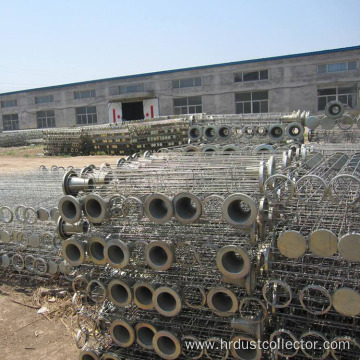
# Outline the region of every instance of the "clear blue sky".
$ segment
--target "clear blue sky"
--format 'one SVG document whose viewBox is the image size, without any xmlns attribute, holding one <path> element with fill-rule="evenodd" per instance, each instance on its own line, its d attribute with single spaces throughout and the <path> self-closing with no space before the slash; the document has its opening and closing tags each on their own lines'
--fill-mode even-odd
<svg viewBox="0 0 360 360">
<path fill-rule="evenodd" d="M 240 0 L 204 1 L 200 0 L 162 1 L 68 0 L 56 1 L 0 0 L 0 92 L 140 73 L 281 55 L 360 45 L 360 0 L 305 0 Z"/>
</svg>

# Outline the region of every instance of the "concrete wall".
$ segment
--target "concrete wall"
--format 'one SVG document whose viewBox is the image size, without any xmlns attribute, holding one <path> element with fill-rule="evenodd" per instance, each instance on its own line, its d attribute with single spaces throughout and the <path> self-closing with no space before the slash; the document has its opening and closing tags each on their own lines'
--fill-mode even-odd
<svg viewBox="0 0 360 360">
<path fill-rule="evenodd" d="M 157 74 L 124 78 L 117 78 L 84 83 L 4 94 L 0 94 L 0 100 L 17 99 L 17 107 L 0 108 L 0 127 L 2 127 L 2 115 L 18 113 L 20 129 L 37 128 L 36 111 L 51 109 L 55 111 L 57 127 L 76 126 L 76 108 L 83 106 L 96 106 L 98 124 L 108 123 L 108 101 L 135 101 L 150 97 L 159 99 L 159 109 L 160 115 L 170 115 L 174 112 L 173 99 L 179 97 L 202 96 L 202 111 L 209 114 L 228 114 L 235 113 L 235 93 L 240 92 L 267 90 L 269 95 L 269 112 L 290 112 L 297 109 L 308 110 L 313 113 L 317 112 L 317 90 L 319 86 L 325 86 L 357 84 L 357 107 L 359 107 L 360 73 L 360 50 L 356 48 L 352 50 L 313 55 L 298 56 L 237 64 L 227 64 L 220 66 L 207 67 L 198 69 L 182 70 Z M 317 65 L 344 61 L 358 61 L 357 70 L 321 74 L 317 74 Z M 268 69 L 268 80 L 234 83 L 234 73 L 261 70 Z M 191 77 L 201 77 L 202 86 L 176 89 L 172 89 L 172 80 L 176 80 Z M 144 83 L 144 93 L 118 94 L 117 90 L 119 85 L 128 85 Z M 84 99 L 74 99 L 74 91 L 96 90 L 96 97 Z M 43 104 L 35 104 L 35 96 L 54 95 L 54 102 Z"/>
</svg>

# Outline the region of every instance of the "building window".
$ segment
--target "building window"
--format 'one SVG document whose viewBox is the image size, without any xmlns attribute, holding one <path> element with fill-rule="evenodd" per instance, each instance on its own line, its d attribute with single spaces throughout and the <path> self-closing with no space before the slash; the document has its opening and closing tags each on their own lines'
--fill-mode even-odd
<svg viewBox="0 0 360 360">
<path fill-rule="evenodd" d="M 327 73 L 337 72 L 355 70 L 357 69 L 357 64 L 356 60 L 351 62 L 342 62 L 338 63 L 326 64 L 318 65 L 318 74 Z"/>
<path fill-rule="evenodd" d="M 195 77 L 197 78 L 190 78 L 175 80 L 172 81 L 172 86 L 174 89 L 177 88 L 184 88 L 188 87 L 201 86 L 201 78 L 199 77 Z"/>
<path fill-rule="evenodd" d="M 335 86 L 328 88 L 318 89 L 318 110 L 324 110 L 326 106 L 330 101 L 337 100 L 347 105 L 352 108 L 355 108 L 357 105 L 357 89 L 356 84 L 352 86 Z"/>
<path fill-rule="evenodd" d="M 268 78 L 268 70 L 258 70 L 260 71 L 244 72 L 234 74 L 234 81 L 237 82 L 255 81 L 262 80 L 267 80 Z"/>
<path fill-rule="evenodd" d="M 55 114 L 54 110 L 47 110 L 45 111 L 39 111 L 36 113 L 37 117 L 37 127 L 40 128 L 51 128 L 56 126 L 55 123 Z"/>
<path fill-rule="evenodd" d="M 127 85 L 119 86 L 119 94 L 136 93 L 140 92 L 144 92 L 144 84 L 135 84 L 131 85 Z"/>
<path fill-rule="evenodd" d="M 36 96 L 35 99 L 35 104 L 49 103 L 54 101 L 54 99 L 53 95 L 47 95 L 43 96 Z"/>
<path fill-rule="evenodd" d="M 74 94 L 74 99 L 82 99 L 87 98 L 96 97 L 96 93 L 95 90 L 85 90 L 83 91 L 75 91 Z"/>
<path fill-rule="evenodd" d="M 3 121 L 3 125 L 4 131 L 19 130 L 19 123 L 18 114 L 10 114 L 8 115 L 3 115 L 2 117 Z"/>
<path fill-rule="evenodd" d="M 4 108 L 9 107 L 13 107 L 17 106 L 17 99 L 10 99 L 12 100 L 7 100 L 1 101 L 1 107 Z"/>
<path fill-rule="evenodd" d="M 196 97 L 192 97 L 180 98 L 174 99 L 174 115 L 187 114 L 202 113 L 202 100 L 201 96 L 194 96 Z"/>
<path fill-rule="evenodd" d="M 94 106 L 89 106 L 87 107 L 81 107 L 76 109 L 76 121 L 77 125 L 81 125 L 96 124 L 97 122 L 97 118 L 96 107 Z"/>
<path fill-rule="evenodd" d="M 236 109 L 236 113 L 268 113 L 268 91 L 255 91 L 257 92 L 252 92 L 236 93 L 235 96 Z"/>
</svg>

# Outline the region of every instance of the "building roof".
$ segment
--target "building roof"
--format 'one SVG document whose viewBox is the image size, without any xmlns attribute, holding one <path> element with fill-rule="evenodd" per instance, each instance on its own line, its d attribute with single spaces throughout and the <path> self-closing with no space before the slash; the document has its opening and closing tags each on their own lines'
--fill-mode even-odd
<svg viewBox="0 0 360 360">
<path fill-rule="evenodd" d="M 333 49 L 302 53 L 285 55 L 279 56 L 262 58 L 222 63 L 184 68 L 169 70 L 165 70 L 161 71 L 138 74 L 107 78 L 64 84 L 30 89 L 13 91 L 12 92 L 0 93 L 0 96 L 4 95 L 8 95 L 22 93 L 26 92 L 48 90 L 53 89 L 57 89 L 65 87 L 89 84 L 106 81 L 115 80 L 122 80 L 150 76 L 165 74 L 170 73 L 180 72 L 203 69 L 220 67 L 253 63 L 268 61 L 272 61 L 286 59 L 296 58 L 310 56 L 327 54 L 334 53 L 357 50 L 360 50 L 360 45 L 356 46 Z"/>
</svg>

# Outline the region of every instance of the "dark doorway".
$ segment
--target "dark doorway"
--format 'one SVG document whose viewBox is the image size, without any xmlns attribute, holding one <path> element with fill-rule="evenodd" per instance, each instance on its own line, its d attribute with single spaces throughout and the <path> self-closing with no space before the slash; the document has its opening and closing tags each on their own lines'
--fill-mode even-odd
<svg viewBox="0 0 360 360">
<path fill-rule="evenodd" d="M 138 102 L 132 102 L 122 103 L 122 115 L 123 121 L 137 120 L 144 119 L 143 104 L 142 100 Z"/>
</svg>

